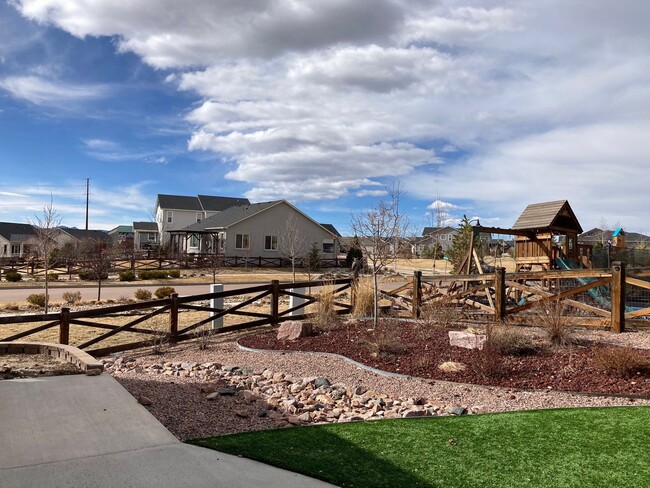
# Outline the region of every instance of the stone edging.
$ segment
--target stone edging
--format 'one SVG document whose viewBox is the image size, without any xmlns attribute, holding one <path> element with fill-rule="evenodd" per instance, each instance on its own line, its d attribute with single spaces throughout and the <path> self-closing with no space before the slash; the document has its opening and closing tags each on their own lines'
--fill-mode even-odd
<svg viewBox="0 0 650 488">
<path fill-rule="evenodd" d="M 42 354 L 63 360 L 76 366 L 87 373 L 100 374 L 103 370 L 103 364 L 87 353 L 74 346 L 40 342 L 0 342 L 0 354 Z"/>
</svg>

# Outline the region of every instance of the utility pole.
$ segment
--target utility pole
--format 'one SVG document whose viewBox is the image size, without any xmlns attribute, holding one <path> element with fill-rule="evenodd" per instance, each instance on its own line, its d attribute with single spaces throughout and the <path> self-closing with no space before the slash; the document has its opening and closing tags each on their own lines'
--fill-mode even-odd
<svg viewBox="0 0 650 488">
<path fill-rule="evenodd" d="M 89 204 L 89 184 L 90 178 L 86 178 L 86 204 L 85 225 L 85 230 L 88 230 L 88 224 Z"/>
</svg>

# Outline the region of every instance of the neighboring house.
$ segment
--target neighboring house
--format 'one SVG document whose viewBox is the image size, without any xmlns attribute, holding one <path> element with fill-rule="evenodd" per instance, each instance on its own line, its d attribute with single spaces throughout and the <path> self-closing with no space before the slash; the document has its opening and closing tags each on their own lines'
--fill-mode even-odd
<svg viewBox="0 0 650 488">
<path fill-rule="evenodd" d="M 170 242 L 170 232 L 180 230 L 205 219 L 234 206 L 251 204 L 248 199 L 242 198 L 200 195 L 196 196 L 186 196 L 158 194 L 156 204 L 156 220 L 161 244 L 165 246 Z M 194 247 L 198 250 L 198 242 L 193 241 Z"/>
<path fill-rule="evenodd" d="M 120 225 L 109 231 L 106 233 L 112 238 L 115 243 L 120 244 L 126 242 L 130 239 L 134 239 L 134 231 L 133 226 L 124 225 Z"/>
<path fill-rule="evenodd" d="M 313 242 L 317 245 L 322 258 L 335 258 L 339 250 L 338 233 L 331 226 L 328 228 L 320 224 L 284 200 L 275 201 L 234 206 L 178 231 L 173 231 L 172 249 L 190 252 L 200 252 L 209 253 L 217 251 L 224 256 L 257 257 L 284 257 L 288 255 L 282 244 L 283 238 L 287 236 L 287 222 L 293 214 L 295 217 L 297 235 L 306 241 L 304 253 L 306 255 Z"/>
<path fill-rule="evenodd" d="M 155 222 L 133 222 L 134 244 L 134 248 L 136 251 L 153 249 L 159 242 L 158 224 Z"/>
<path fill-rule="evenodd" d="M 425 247 L 431 248 L 436 243 L 440 245 L 443 252 L 447 252 L 451 248 L 454 238 L 458 233 L 458 229 L 447 226 L 441 228 L 429 227 L 425 227 L 422 234 L 422 237 L 417 239 L 413 247 L 415 256 L 421 256 Z"/>
<path fill-rule="evenodd" d="M 615 231 L 611 230 L 605 230 L 598 228 L 594 228 L 583 233 L 578 236 L 578 242 L 581 244 L 598 244 L 604 246 L 611 242 Z M 650 236 L 639 233 L 631 232 L 626 232 L 625 235 L 626 246 L 629 248 L 644 249 L 650 248 Z"/>
<path fill-rule="evenodd" d="M 36 252 L 37 239 L 36 238 L 36 230 L 32 225 L 28 224 L 0 222 L 0 257 L 22 257 Z"/>
<path fill-rule="evenodd" d="M 62 248 L 67 245 L 71 245 L 75 247 L 84 242 L 88 241 L 110 245 L 113 241 L 111 236 L 107 232 L 100 230 L 89 230 L 73 228 L 59 227 L 54 238 L 57 243 L 57 248 Z"/>
</svg>

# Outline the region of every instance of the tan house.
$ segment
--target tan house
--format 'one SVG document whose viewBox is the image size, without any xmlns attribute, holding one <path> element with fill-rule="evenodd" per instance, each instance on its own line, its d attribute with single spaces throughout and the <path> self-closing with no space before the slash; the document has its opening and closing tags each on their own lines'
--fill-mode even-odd
<svg viewBox="0 0 650 488">
<path fill-rule="evenodd" d="M 305 255 L 314 243 L 323 258 L 335 258 L 339 251 L 338 232 L 330 226 L 320 224 L 286 201 L 273 201 L 235 206 L 177 231 L 172 231 L 172 249 L 191 252 L 194 248 L 203 253 L 216 253 L 230 257 L 287 257 L 288 253 L 286 247 L 283 243 L 287 238 L 287 221 L 294 221 L 295 235 L 305 243 Z"/>
</svg>

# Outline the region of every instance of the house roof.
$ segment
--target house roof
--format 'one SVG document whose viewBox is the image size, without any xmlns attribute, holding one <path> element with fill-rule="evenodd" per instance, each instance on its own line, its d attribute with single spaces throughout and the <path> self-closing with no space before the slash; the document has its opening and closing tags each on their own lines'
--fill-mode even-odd
<svg viewBox="0 0 650 488">
<path fill-rule="evenodd" d="M 36 235 L 36 232 L 33 226 L 29 224 L 16 223 L 4 222 L 0 222 L 0 236 L 11 242 L 11 235 Z"/>
<path fill-rule="evenodd" d="M 277 200 L 275 201 L 263 202 L 238 206 L 229 208 L 219 213 L 202 220 L 178 231 L 169 231 L 172 233 L 205 233 L 225 229 L 233 225 L 249 218 L 270 208 L 283 203 L 287 205 L 296 212 L 331 234 L 333 237 L 337 237 L 336 229 L 330 228 L 318 223 L 285 200 Z"/>
<path fill-rule="evenodd" d="M 151 222 L 145 221 L 143 222 L 133 222 L 133 229 L 138 231 L 151 232 L 158 232 L 158 226 L 156 222 Z"/>
<path fill-rule="evenodd" d="M 228 197 L 218 196 L 198 195 L 198 199 L 204 211 L 218 211 L 220 212 L 234 206 L 250 205 L 250 201 L 245 198 Z"/>
<path fill-rule="evenodd" d="M 201 204 L 197 196 L 184 196 L 174 195 L 158 194 L 157 198 L 159 207 L 164 209 L 177 210 L 184 210 L 203 211 Z"/>
<path fill-rule="evenodd" d="M 181 230 L 181 232 L 205 232 L 211 230 L 224 229 L 242 220 L 244 220 L 281 202 L 281 201 L 275 201 L 244 205 L 229 208 L 219 213 L 205 219 L 200 222 L 195 223 Z"/>
<path fill-rule="evenodd" d="M 133 227 L 128 225 L 120 225 L 108 231 L 108 234 L 119 234 L 132 233 L 133 231 Z"/>
<path fill-rule="evenodd" d="M 524 211 L 519 217 L 512 228 L 519 230 L 552 230 L 565 231 L 570 230 L 578 233 L 582 233 L 582 229 L 576 217 L 567 200 L 559 200 L 557 201 L 537 203 L 528 205 Z"/>
<path fill-rule="evenodd" d="M 223 211 L 231 207 L 250 204 L 249 200 L 245 198 L 203 195 L 193 196 L 189 196 L 158 194 L 158 206 L 164 209 L 175 210 L 204 211 Z"/>
<path fill-rule="evenodd" d="M 422 234 L 423 238 L 425 236 L 434 235 L 440 233 L 448 234 L 448 233 L 452 232 L 456 233 L 459 230 L 449 226 L 446 226 L 442 228 L 430 227 L 424 227 Z"/>
<path fill-rule="evenodd" d="M 111 242 L 111 237 L 105 231 L 99 230 L 89 230 L 73 228 L 59 228 L 59 230 L 65 232 L 79 241 L 84 240 L 90 240 L 106 242 Z"/>
<path fill-rule="evenodd" d="M 337 230 L 332 224 L 321 223 L 320 225 L 329 231 L 337 237 L 341 237 L 340 233 Z"/>
</svg>

